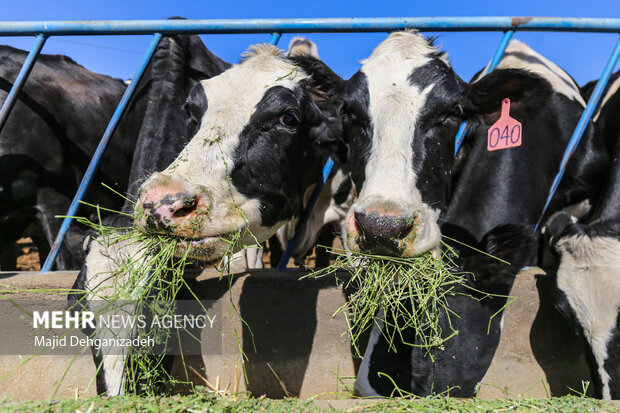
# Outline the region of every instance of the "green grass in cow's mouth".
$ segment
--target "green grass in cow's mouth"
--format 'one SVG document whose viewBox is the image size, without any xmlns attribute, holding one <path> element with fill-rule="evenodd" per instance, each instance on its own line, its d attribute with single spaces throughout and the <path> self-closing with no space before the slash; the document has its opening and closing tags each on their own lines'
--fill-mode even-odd
<svg viewBox="0 0 620 413">
<path fill-rule="evenodd" d="M 116 246 L 131 247 L 132 255 L 120 257 L 110 254 L 111 266 L 118 269 L 108 275 L 112 277 L 126 275 L 124 282 L 114 286 L 112 295 L 107 291 L 104 298 L 110 301 L 115 300 L 122 302 L 127 300 L 143 302 L 150 301 L 159 303 L 164 302 L 171 303 L 165 311 L 173 312 L 174 301 L 181 290 L 185 289 L 199 302 L 198 296 L 194 293 L 184 277 L 186 267 L 191 264 L 192 240 L 163 234 L 144 233 L 133 227 L 117 227 L 104 225 L 101 218 L 101 210 L 134 218 L 131 214 L 106 209 L 82 202 L 96 210 L 98 219 L 94 222 L 84 217 L 74 217 L 76 221 L 92 229 L 98 234 L 94 242 L 104 243 L 107 248 Z M 147 354 L 148 349 L 142 352 L 136 350 L 130 355 L 126 368 L 126 394 L 160 395 L 163 383 L 169 389 L 176 383 L 184 383 L 173 377 L 161 367 L 164 355 Z M 244 247 L 242 243 L 249 230 L 245 227 L 229 234 L 223 239 L 225 245 L 219 267 L 221 277 L 228 276 L 228 263 L 234 253 Z M 234 331 L 241 356 L 244 374 L 247 357 L 242 348 L 236 326 L 237 318 L 251 331 L 241 316 L 230 295 L 231 313 Z M 166 342 L 168 331 L 158 332 L 148 331 L 151 336 L 159 334 L 154 340 Z M 232 286 L 232 277 L 228 277 L 230 289 Z M 87 299 L 97 299 L 96 293 Z M 108 307 L 104 310 L 109 312 L 115 310 Z M 108 187 L 118 195 L 122 195 Z"/>
<path fill-rule="evenodd" d="M 393 343 L 398 342 L 425 349 L 428 356 L 434 361 L 436 350 L 442 350 L 444 343 L 459 332 L 452 326 L 452 319 L 459 316 L 448 305 L 448 296 L 458 294 L 469 296 L 465 273 L 459 271 L 454 261 L 456 254 L 448 245 L 443 244 L 441 250 L 430 251 L 420 256 L 408 258 L 374 255 L 335 249 L 330 251 L 337 256 L 336 262 L 331 266 L 312 273 L 308 277 L 319 277 L 345 270 L 349 275 L 348 280 L 344 281 L 347 302 L 337 310 L 334 316 L 341 313 L 345 315 L 352 346 L 360 358 L 360 337 L 374 325 L 380 326 L 383 335 L 392 351 L 396 349 Z M 440 317 L 444 317 L 444 322 L 440 323 Z"/>
</svg>

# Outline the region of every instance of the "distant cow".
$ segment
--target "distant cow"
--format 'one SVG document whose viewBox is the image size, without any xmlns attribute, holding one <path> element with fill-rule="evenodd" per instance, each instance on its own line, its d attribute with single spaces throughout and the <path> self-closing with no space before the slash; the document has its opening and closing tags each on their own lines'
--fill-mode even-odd
<svg viewBox="0 0 620 413">
<path fill-rule="evenodd" d="M 604 186 L 593 207 L 592 212 L 579 223 L 575 223 L 579 217 L 572 211 L 561 211 L 554 214 L 545 225 L 545 235 L 557 256 L 557 261 L 546 268 L 554 278 L 554 296 L 556 306 L 565 317 L 573 322 L 577 333 L 583 338 L 597 396 L 607 399 L 620 399 L 620 327 L 619 322 L 620 296 L 620 125 L 618 121 L 620 113 L 620 73 L 615 73 L 601 101 L 602 105 L 595 115 L 596 126 L 608 145 L 613 146 L 611 165 L 604 180 Z"/>
<path fill-rule="evenodd" d="M 583 108 L 583 101 L 576 86 L 563 71 L 521 43 L 511 43 L 501 68 L 468 86 L 454 73 L 446 57 L 426 39 L 417 33 L 406 32 L 393 34 L 376 48 L 357 73 L 342 86 L 344 135 L 350 145 L 352 177 L 359 195 L 349 213 L 346 224 L 349 248 L 355 251 L 410 257 L 438 247 L 442 230 L 459 240 L 514 263 L 510 267 L 459 246 L 461 268 L 475 274 L 468 284 L 485 292 L 505 295 L 510 289 L 516 272 L 534 256 L 536 244 L 530 232 L 540 213 L 566 143 Z M 486 335 L 489 318 L 506 303 L 504 298 L 488 298 L 480 302 L 449 297 L 449 303 L 462 317 L 454 322 L 461 334 L 446 343 L 446 350 L 437 352 L 438 362 L 433 366 L 422 350 L 399 344 L 397 353 L 390 352 L 378 329 L 373 330 L 356 383 L 356 390 L 362 395 L 392 395 L 396 387 L 420 395 L 443 391 L 452 386 L 461 386 L 450 393 L 459 396 L 472 395 L 476 384 L 486 371 L 499 340 L 500 316 L 492 320 L 490 337 Z M 599 175 L 606 165 L 606 154 L 590 130 L 572 161 L 564 181 L 552 205 L 551 210 L 596 194 Z M 524 123 L 522 147 L 492 152 L 486 150 L 488 128 L 498 119 L 502 99 L 508 97 L 512 100 L 511 115 Z M 453 168 L 454 136 L 461 120 L 469 120 L 470 130 Z M 392 378 L 379 377 L 378 371 Z"/>
<path fill-rule="evenodd" d="M 3 253 L 0 266 L 3 271 L 15 269 L 15 256 L 10 254 L 17 239 L 25 235 L 31 236 L 38 248 L 41 261 L 45 258 L 62 222 L 54 216 L 65 214 L 108 122 L 126 87 L 123 81 L 89 71 L 66 56 L 41 54 L 38 58 L 9 118 L 0 135 L 0 249 Z M 117 210 L 122 204 L 122 199 L 101 186 L 102 182 L 121 192 L 125 192 L 132 157 L 145 106 L 130 105 L 111 141 L 85 199 L 91 203 L 98 203 Z M 28 52 L 0 45 L 0 98 L 4 100 Z M 81 257 L 73 257 L 71 253 L 75 248 L 66 246 L 61 249 L 57 261 L 58 269 L 77 268 Z M 142 92 L 139 88 L 133 101 L 140 100 Z M 80 214 L 93 212 L 82 208 Z"/>
</svg>

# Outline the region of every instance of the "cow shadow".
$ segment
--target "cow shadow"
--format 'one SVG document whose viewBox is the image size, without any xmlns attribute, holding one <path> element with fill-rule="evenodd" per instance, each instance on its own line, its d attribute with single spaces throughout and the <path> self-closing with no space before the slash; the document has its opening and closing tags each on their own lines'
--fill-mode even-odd
<svg viewBox="0 0 620 413">
<path fill-rule="evenodd" d="M 265 395 L 270 398 L 296 397 L 300 395 L 315 341 L 321 339 L 317 334 L 317 307 L 321 290 L 332 288 L 336 285 L 334 277 L 299 280 L 299 271 L 292 272 L 271 270 L 251 273 L 241 273 L 228 277 L 203 280 L 189 280 L 188 284 L 201 300 L 217 300 L 222 302 L 222 311 L 238 311 L 237 315 L 242 321 L 239 340 L 246 359 L 245 372 L 247 378 L 246 389 L 255 396 Z M 228 292 L 235 285 L 240 288 L 237 309 L 227 309 Z M 201 356 L 190 356 L 185 360 L 201 371 L 210 371 Z M 183 378 L 200 383 L 201 379 L 190 374 Z M 353 357 L 353 362 L 356 372 L 360 361 Z"/>
</svg>

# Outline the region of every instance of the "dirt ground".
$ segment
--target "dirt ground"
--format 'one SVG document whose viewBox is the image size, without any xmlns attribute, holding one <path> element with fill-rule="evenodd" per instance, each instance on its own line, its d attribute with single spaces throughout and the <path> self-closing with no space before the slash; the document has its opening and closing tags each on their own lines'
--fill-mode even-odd
<svg viewBox="0 0 620 413">
<path fill-rule="evenodd" d="M 39 259 L 38 251 L 31 238 L 22 238 L 18 240 L 19 254 L 17 260 L 17 269 L 20 271 L 39 271 L 41 267 Z"/>
<path fill-rule="evenodd" d="M 22 238 L 18 241 L 19 253 L 17 260 L 17 267 L 18 271 L 40 271 L 40 263 L 37 249 L 31 238 Z M 314 267 L 316 260 L 316 252 L 313 250 L 311 254 L 306 257 L 303 264 L 310 267 Z M 263 264 L 265 268 L 270 268 L 270 255 L 268 251 L 266 251 L 263 256 Z M 334 244 L 334 248 L 343 248 L 339 238 L 336 238 Z M 291 258 L 288 263 L 287 267 L 292 268 L 297 267 Z"/>
</svg>

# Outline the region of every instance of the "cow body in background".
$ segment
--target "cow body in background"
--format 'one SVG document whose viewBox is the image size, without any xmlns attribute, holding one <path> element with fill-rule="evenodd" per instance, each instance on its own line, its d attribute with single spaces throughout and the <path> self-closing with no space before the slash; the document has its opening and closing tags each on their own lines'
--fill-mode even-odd
<svg viewBox="0 0 620 413">
<path fill-rule="evenodd" d="M 613 145 L 612 158 L 603 189 L 594 203 L 591 213 L 579 223 L 575 223 L 579 217 L 568 211 L 557 212 L 545 223 L 545 235 L 557 257 L 557 261 L 545 268 L 554 278 L 554 293 L 555 304 L 562 314 L 574 324 L 577 334 L 582 336 L 597 396 L 607 399 L 620 399 L 620 213 L 620 99 L 620 73 L 615 73 L 601 101 L 602 107 L 595 113 L 596 127 L 609 146 Z"/>
<path fill-rule="evenodd" d="M 577 86 L 566 72 L 521 42 L 513 40 L 507 48 L 505 55 L 495 71 L 472 84 L 469 88 L 485 90 L 485 94 L 471 94 L 472 118 L 469 132 L 456 159 L 453 173 L 454 189 L 443 220 L 462 233 L 461 238 L 480 241 L 486 233 L 499 225 L 510 224 L 536 225 L 542 211 L 554 177 L 558 170 L 563 153 L 585 106 L 585 102 Z M 548 209 L 547 216 L 565 206 L 578 203 L 587 198 L 592 199 L 599 192 L 601 179 L 608 162 L 604 143 L 589 126 L 568 165 L 567 170 Z M 488 129 L 499 117 L 502 99 L 508 97 L 511 101 L 510 115 L 522 123 L 522 143 L 521 147 L 492 151 L 486 151 Z M 531 264 L 536 264 L 533 256 Z"/>
<path fill-rule="evenodd" d="M 44 260 L 62 222 L 54 216 L 65 214 L 89 163 L 91 157 L 126 87 L 123 81 L 91 72 L 65 56 L 41 54 L 38 59 L 0 135 L 0 251 L 12 250 L 17 239 L 23 236 L 31 236 L 38 247 L 40 258 Z M 122 121 L 112 139 L 85 198 L 88 202 L 116 209 L 122 205 L 122 199 L 100 185 L 105 183 L 121 193 L 125 192 L 128 175 L 144 108 L 130 103 Z M 0 86 L 4 100 L 28 53 L 3 45 L 0 49 Z M 80 256 L 74 257 L 70 251 L 82 250 L 71 245 L 61 248 L 57 261 L 59 269 L 77 268 L 80 264 Z M 15 269 L 15 257 L 8 254 L 0 263 L 1 270 Z M 93 211 L 82 207 L 79 214 L 91 215 Z M 132 102 L 140 99 L 142 92 L 139 88 Z"/>
<path fill-rule="evenodd" d="M 509 266 L 459 245 L 453 245 L 461 256 L 457 261 L 460 269 L 475 274 L 465 282 L 480 291 L 503 295 L 508 293 L 518 270 L 535 256 L 536 242 L 531 233 L 543 205 L 566 143 L 584 106 L 575 84 L 570 92 L 565 81 L 559 86 L 534 70 L 526 71 L 528 64 L 537 70 L 542 57 L 521 43 L 513 42 L 508 49 L 504 66 L 468 86 L 455 75 L 446 59 L 422 36 L 411 32 L 392 35 L 375 50 L 359 72 L 347 81 L 343 89 L 345 134 L 351 147 L 352 178 L 359 194 L 347 218 L 348 246 L 353 250 L 387 255 L 414 256 L 439 246 L 440 233 L 444 232 L 463 242 L 513 263 Z M 461 297 L 450 297 L 448 303 L 462 318 L 452 321 L 461 334 L 445 343 L 445 351 L 436 351 L 437 363 L 433 365 L 423 351 L 404 344 L 397 345 L 397 353 L 390 351 L 378 328 L 374 327 L 356 382 L 356 390 L 363 396 L 395 394 L 396 387 L 419 396 L 451 389 L 450 395 L 471 396 L 490 363 L 499 340 L 501 316 L 490 319 L 506 302 L 505 297 L 488 297 L 479 302 Z M 562 186 L 551 206 L 552 210 L 569 202 L 577 202 L 596 193 L 599 176 L 606 164 L 606 153 L 590 129 L 580 149 L 574 156 Z M 498 119 L 502 100 L 507 97 L 512 101 L 511 115 L 523 123 L 524 133 L 522 147 L 487 153 L 487 130 Z M 467 119 L 471 129 L 452 168 L 452 152 L 459 121 Z M 541 146 L 543 159 L 530 154 Z M 558 76 L 563 80 L 571 79 L 562 71 Z M 447 320 L 443 317 L 443 328 L 447 331 Z M 534 197 L 531 202 L 524 192 Z M 416 337 L 406 337 L 409 343 Z"/>
</svg>

